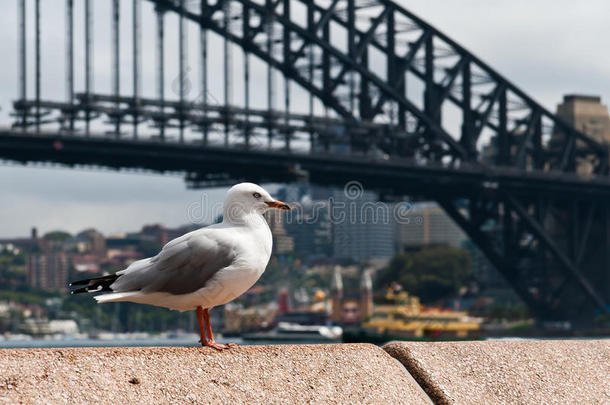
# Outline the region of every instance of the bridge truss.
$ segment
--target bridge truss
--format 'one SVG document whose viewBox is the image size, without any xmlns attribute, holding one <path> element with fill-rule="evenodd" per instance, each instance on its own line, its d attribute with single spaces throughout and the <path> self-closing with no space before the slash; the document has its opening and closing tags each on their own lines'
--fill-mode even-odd
<svg viewBox="0 0 610 405">
<path fill-rule="evenodd" d="M 143 3 L 156 14 L 155 67 L 157 86 L 155 97 L 142 97 L 142 67 L 141 0 L 132 0 L 129 35 L 122 33 L 121 2 L 114 0 L 109 7 L 112 56 L 110 89 L 102 94 L 93 87 L 92 0 L 66 0 L 66 99 L 43 99 L 41 92 L 41 15 L 38 0 L 34 12 L 34 97 L 28 97 L 26 76 L 27 54 L 25 1 L 20 11 L 22 39 L 20 43 L 21 83 L 12 130 L 0 132 L 0 154 L 6 159 L 185 171 L 190 182 L 203 184 L 229 178 L 287 181 L 306 171 L 313 182 L 336 184 L 359 179 L 365 186 L 397 194 L 414 194 L 436 199 L 486 254 L 540 319 L 588 320 L 610 309 L 610 226 L 607 146 L 573 129 L 457 43 L 405 9 L 388 0 L 216 0 L 151 0 Z M 168 17 L 177 17 L 178 79 L 174 99 L 166 95 L 167 23 Z M 199 30 L 200 97 L 189 98 L 187 28 L 195 23 Z M 75 3 L 84 10 L 84 83 L 78 91 L 75 85 L 74 20 Z M 223 102 L 209 99 L 210 62 L 223 64 Z M 131 46 L 131 92 L 122 91 L 121 46 L 127 36 Z M 252 57 L 266 65 L 266 94 L 250 94 L 253 87 Z M 239 52 L 244 96 L 240 102 L 233 98 L 235 52 Z M 223 39 L 222 55 L 210 55 L 210 35 Z M 293 89 L 303 89 L 309 100 L 299 112 Z M 278 91 L 283 89 L 283 107 L 276 101 Z"/>
</svg>

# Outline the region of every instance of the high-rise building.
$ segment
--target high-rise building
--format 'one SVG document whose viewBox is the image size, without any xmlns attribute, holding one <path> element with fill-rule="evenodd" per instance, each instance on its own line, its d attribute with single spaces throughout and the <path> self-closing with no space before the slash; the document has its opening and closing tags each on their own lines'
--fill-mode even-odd
<svg viewBox="0 0 610 405">
<path fill-rule="evenodd" d="M 31 254 L 26 257 L 27 275 L 27 281 L 29 285 L 35 288 L 52 291 L 65 289 L 67 285 L 68 274 L 70 265 L 70 258 L 65 252 L 52 252 L 41 254 Z"/>
<path fill-rule="evenodd" d="M 389 259 L 394 255 L 392 206 L 383 202 L 379 202 L 376 193 L 355 188 L 351 191 L 347 190 L 334 190 L 330 206 L 333 237 L 333 257 L 341 259 L 351 259 L 356 262 L 378 259 Z"/>
<path fill-rule="evenodd" d="M 607 106 L 601 103 L 601 98 L 596 96 L 576 95 L 565 95 L 562 103 L 558 105 L 557 110 L 558 116 L 576 129 L 584 133 L 599 142 L 606 145 L 610 144 L 610 119 Z M 592 174 L 595 162 L 597 160 L 596 156 L 583 154 L 579 154 L 575 159 L 575 168 L 580 175 L 588 176 Z M 565 136 L 565 132 L 558 126 L 553 129 L 553 134 L 551 140 L 551 148 L 560 150 L 564 144 Z M 576 148 L 581 147 L 585 144 L 581 141 L 577 141 Z"/>
<path fill-rule="evenodd" d="M 607 106 L 601 103 L 601 98 L 597 96 L 579 95 L 565 95 L 562 103 L 557 106 L 557 115 L 576 129 L 586 134 L 601 143 L 610 143 L 610 119 Z M 555 134 L 559 134 L 561 129 L 555 128 Z"/>
<path fill-rule="evenodd" d="M 460 247 L 467 237 L 460 227 L 446 214 L 444 210 L 435 203 L 428 202 L 414 204 L 406 216 L 396 223 L 395 239 L 398 250 L 403 250 L 409 247 L 419 247 L 429 245 L 447 245 L 455 247 Z"/>
<path fill-rule="evenodd" d="M 265 215 L 272 233 L 273 241 L 273 253 L 278 254 L 283 254 L 292 253 L 294 250 L 294 239 L 286 233 L 283 222 L 284 222 L 284 211 L 276 210 L 270 210 Z"/>
<path fill-rule="evenodd" d="M 324 189 L 314 185 L 302 184 L 288 185 L 277 191 L 278 199 L 288 202 L 294 208 L 285 214 L 284 228 L 287 234 L 294 239 L 294 252 L 298 257 L 307 261 L 332 256 L 332 240 L 331 225 L 329 219 L 329 196 Z"/>
<path fill-rule="evenodd" d="M 328 204 L 328 200 L 302 203 L 299 208 L 289 215 L 291 219 L 284 224 L 286 231 L 294 240 L 294 250 L 298 257 L 307 261 L 332 256 L 332 238 L 331 225 L 329 221 Z"/>
</svg>

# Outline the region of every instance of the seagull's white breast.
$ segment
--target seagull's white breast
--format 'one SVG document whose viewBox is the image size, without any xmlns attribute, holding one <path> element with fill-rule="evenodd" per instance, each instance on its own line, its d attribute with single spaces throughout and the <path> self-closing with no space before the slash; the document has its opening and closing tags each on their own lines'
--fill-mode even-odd
<svg viewBox="0 0 610 405">
<path fill-rule="evenodd" d="M 267 223 L 263 221 L 257 226 L 250 226 L 227 228 L 227 236 L 236 249 L 237 257 L 232 265 L 219 271 L 213 278 L 209 280 L 205 287 L 191 294 L 201 301 L 195 307 L 199 305 L 206 307 L 211 307 L 226 304 L 248 291 L 256 282 L 264 272 L 271 256 L 272 246 L 272 235 Z"/>
</svg>

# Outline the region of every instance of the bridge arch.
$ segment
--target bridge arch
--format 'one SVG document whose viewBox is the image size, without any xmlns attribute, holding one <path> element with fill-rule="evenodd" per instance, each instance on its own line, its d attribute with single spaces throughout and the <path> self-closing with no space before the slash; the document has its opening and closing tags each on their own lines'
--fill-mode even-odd
<svg viewBox="0 0 610 405">
<path fill-rule="evenodd" d="M 439 142 L 436 160 L 449 155 L 452 162 L 478 162 L 476 142 L 484 127 L 493 130 L 503 150 L 493 159 L 493 163 L 521 165 L 526 170 L 548 168 L 563 171 L 572 171 L 578 155 L 594 156 L 594 173 L 607 174 L 607 149 L 598 142 L 575 130 L 536 102 L 516 86 L 447 36 L 400 6 L 389 0 L 372 1 L 359 8 L 354 0 L 334 1 L 325 7 L 311 1 L 267 1 L 263 4 L 250 0 L 220 0 L 198 13 L 186 10 L 179 0 L 150 0 L 162 7 L 180 14 L 230 40 L 278 69 L 288 78 L 300 84 L 345 119 L 361 121 L 373 120 L 381 114 L 385 103 L 396 103 L 402 115 L 398 120 L 396 133 L 410 139 L 414 149 L 422 145 L 429 149 L 431 136 Z M 370 88 L 366 92 L 378 94 L 374 100 L 361 88 L 359 113 L 346 107 L 336 93 L 347 73 L 358 74 L 358 82 Z M 300 74 L 293 64 L 306 56 L 304 50 L 309 47 L 322 59 L 328 61 L 320 66 L 324 79 L 317 84 Z M 253 40 L 256 35 L 265 35 L 265 24 L 279 24 L 282 30 L 282 57 L 271 55 Z M 450 101 L 463 111 L 462 134 L 450 134 L 444 129 L 439 115 L 444 101 Z M 424 108 L 419 108 L 404 92 L 407 71 L 424 81 Z M 341 51 L 332 41 L 330 32 L 320 35 L 332 22 L 343 27 L 348 34 L 348 52 Z M 386 59 L 387 72 L 385 78 L 370 69 L 366 57 L 371 47 L 377 49 Z M 221 14 L 234 10 L 231 5 L 242 8 L 230 17 L 244 20 L 243 30 L 237 33 L 223 27 Z M 308 14 L 307 26 L 303 27 L 291 19 L 290 6 L 294 2 L 302 3 Z M 545 128 L 566 133 L 561 144 L 555 143 L 551 149 L 551 133 L 545 133 Z M 396 46 L 397 38 L 408 30 L 412 41 L 406 42 L 401 54 Z M 508 146 L 518 142 L 511 138 L 520 132 L 528 134 L 513 154 Z M 415 131 L 407 131 L 406 112 L 415 120 Z M 478 106 L 473 105 L 478 87 L 492 88 L 487 93 L 479 93 Z M 364 17 L 370 20 L 368 27 L 361 28 L 356 22 Z M 439 60 L 455 56 L 455 62 L 438 66 Z M 259 25 L 249 26 L 251 13 L 257 14 Z M 511 114 L 511 103 L 515 110 L 527 110 L 517 115 Z M 392 153 L 402 152 L 412 156 L 416 151 L 398 151 L 394 149 Z M 366 112 L 365 97 L 373 105 Z M 573 148 L 575 140 L 580 141 L 578 151 Z M 535 161 L 529 168 L 526 162 L 529 158 Z M 340 70 L 335 76 L 331 71 L 338 66 Z M 438 80 L 439 69 L 446 71 Z M 365 17 L 357 14 L 363 9 L 366 13 Z M 421 64 L 414 63 L 419 57 Z"/>
</svg>

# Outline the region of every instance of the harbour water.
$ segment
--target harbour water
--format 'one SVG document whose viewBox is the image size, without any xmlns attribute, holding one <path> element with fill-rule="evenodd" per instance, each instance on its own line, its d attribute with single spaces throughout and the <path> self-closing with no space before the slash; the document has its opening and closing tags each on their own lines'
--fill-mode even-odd
<svg viewBox="0 0 610 405">
<path fill-rule="evenodd" d="M 41 339 L 37 338 L 25 339 L 14 339 L 0 340 L 0 349 L 7 348 L 59 348 L 82 347 L 133 347 L 156 346 L 179 346 L 183 347 L 194 346 L 200 346 L 198 336 L 193 335 L 193 337 L 188 336 L 172 338 L 162 337 L 157 338 L 153 337 L 122 339 L 99 339 L 85 338 Z M 271 341 L 259 340 L 244 340 L 238 337 L 224 338 L 220 337 L 215 340 L 220 343 L 234 343 L 238 345 L 261 345 L 294 344 L 316 344 L 325 343 L 318 340 L 311 340 L 287 341 L 275 340 Z"/>
<path fill-rule="evenodd" d="M 60 348 L 83 347 L 138 347 L 173 346 L 177 347 L 200 346 L 198 334 L 181 334 L 177 336 L 158 336 L 143 334 L 139 337 L 109 334 L 100 338 L 65 336 L 59 336 L 43 338 L 33 338 L 27 335 L 17 335 L 7 338 L 0 335 L 0 349 L 19 348 Z M 216 341 L 220 343 L 234 343 L 238 345 L 267 345 L 290 344 L 321 344 L 330 342 L 317 339 L 292 339 L 284 341 L 280 339 L 267 340 L 263 339 L 250 340 L 239 337 L 225 337 L 217 336 Z M 585 337 L 565 336 L 554 336 L 552 337 L 487 337 L 479 340 L 603 340 L 610 339 L 610 336 L 589 336 Z"/>
<path fill-rule="evenodd" d="M 12 339 L 0 340 L 0 349 L 5 348 L 58 348 L 81 347 L 132 347 L 155 346 L 199 346 L 199 337 L 195 335 L 191 336 L 169 337 L 151 337 L 120 339 L 120 338 L 101 339 L 83 338 L 60 338 L 56 339 L 52 338 L 44 339 L 37 338 L 23 339 Z M 239 338 L 217 338 L 218 343 L 235 343 L 240 345 L 244 344 L 243 340 Z"/>
</svg>

